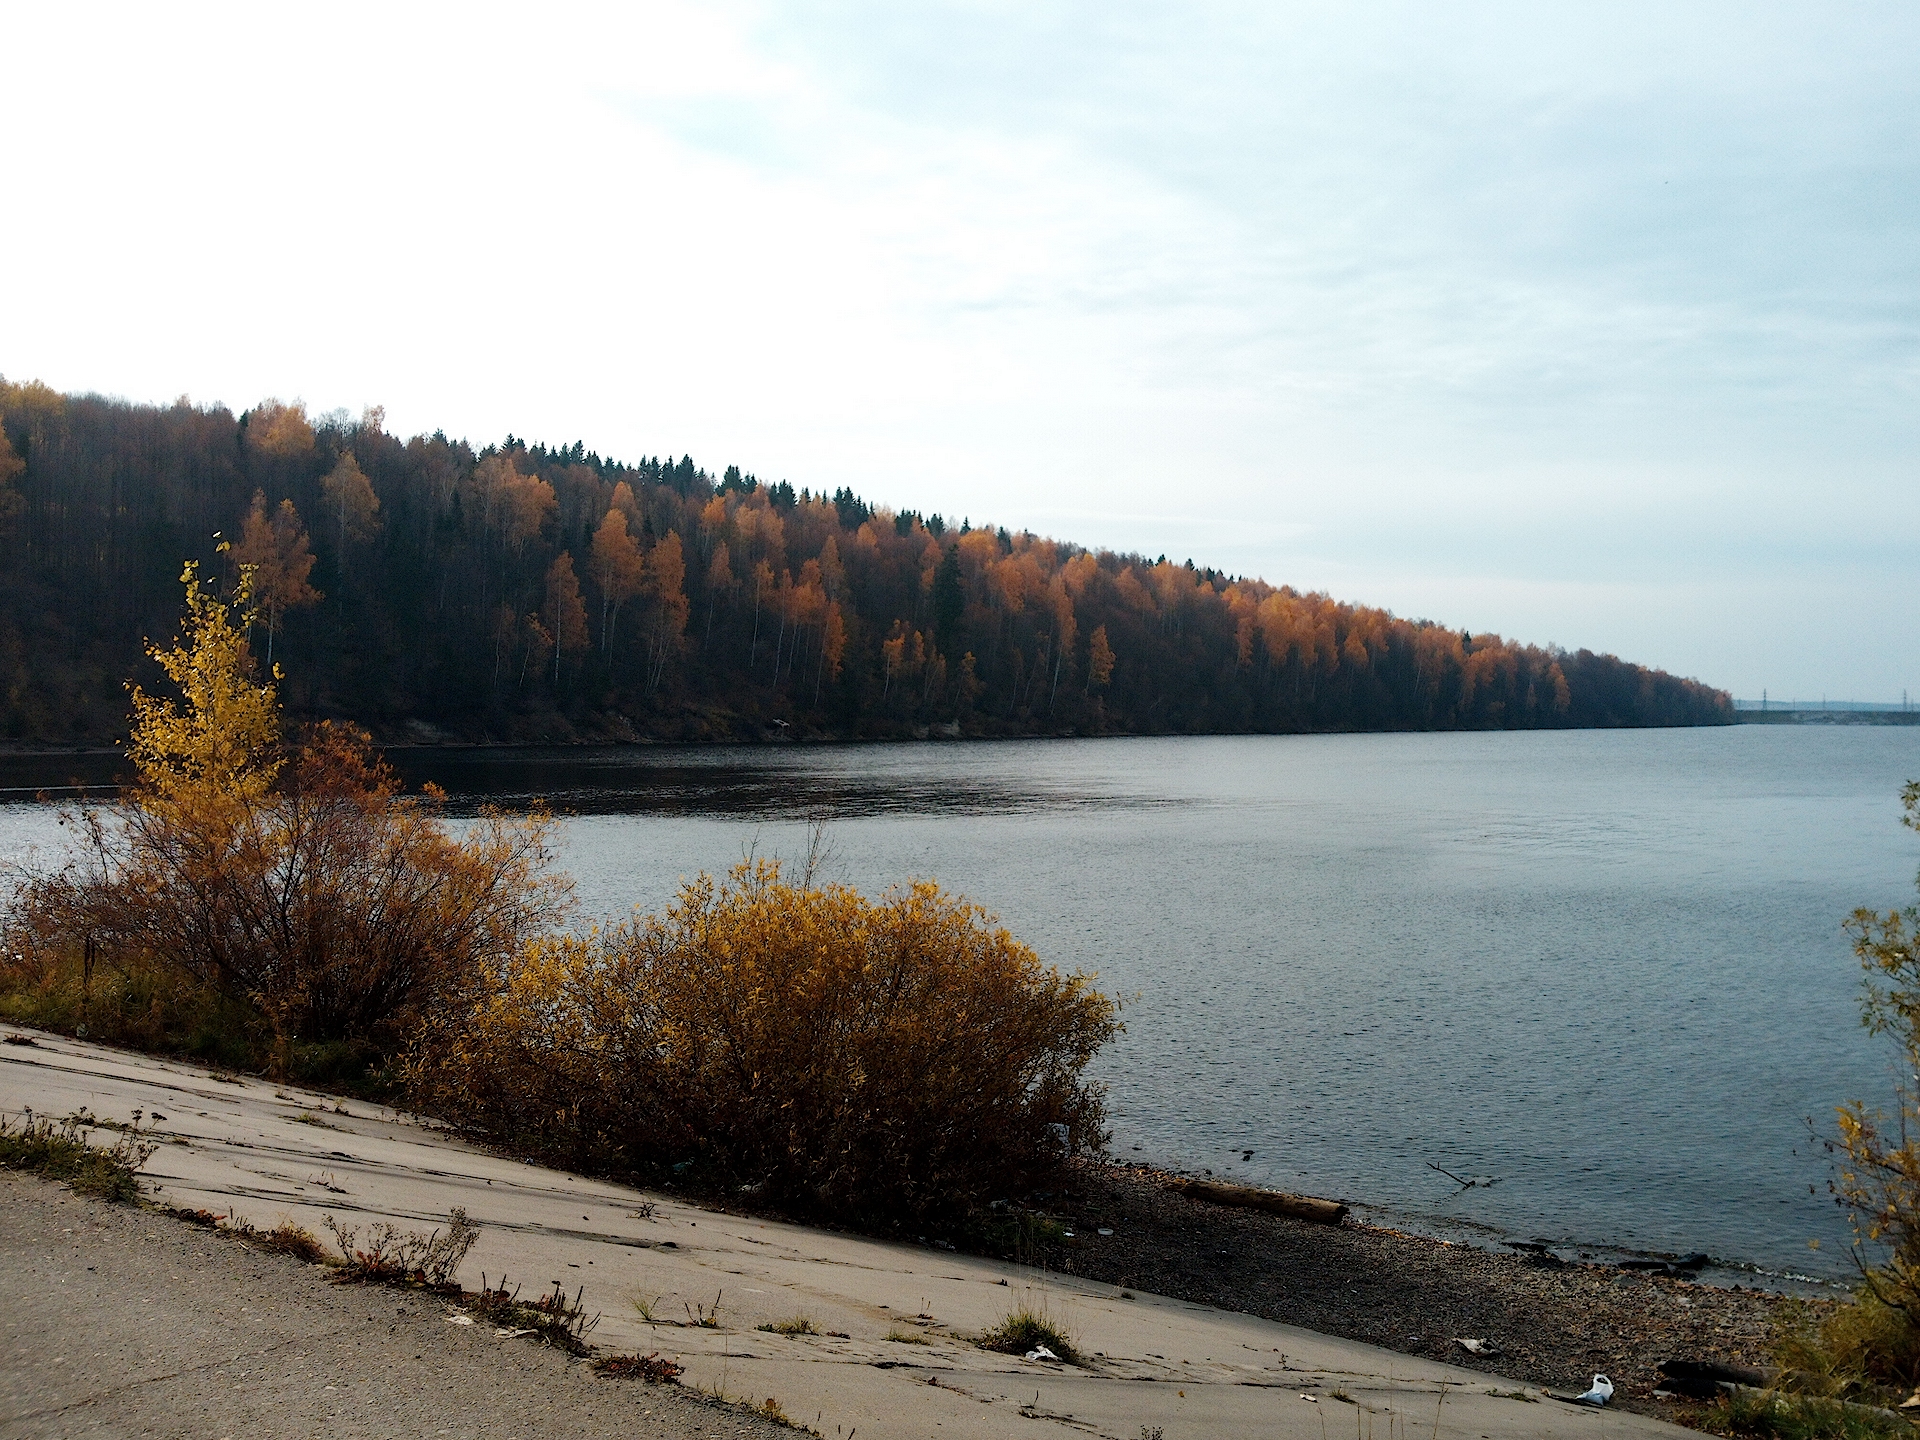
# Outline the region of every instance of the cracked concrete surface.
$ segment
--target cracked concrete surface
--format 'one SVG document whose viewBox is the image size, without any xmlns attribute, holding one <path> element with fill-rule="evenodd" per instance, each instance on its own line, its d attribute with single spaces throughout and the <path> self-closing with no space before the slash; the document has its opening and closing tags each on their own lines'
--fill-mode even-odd
<svg viewBox="0 0 1920 1440">
<path fill-rule="evenodd" d="M 1441 1440 L 1506 1440 L 1510 1437 L 1680 1435 L 1678 1428 L 1644 1416 L 1566 1406 L 1523 1384 L 1235 1313 L 943 1251 L 704 1211 L 684 1202 L 489 1155 L 399 1114 L 258 1081 L 221 1079 L 193 1066 L 34 1033 L 35 1046 L 0 1046 L 0 1108 L 62 1115 L 85 1105 L 100 1118 L 126 1120 L 137 1106 L 152 1115 L 163 1143 L 144 1173 L 158 1203 L 239 1215 L 264 1228 L 288 1219 L 324 1235 L 322 1217 L 427 1230 L 463 1205 L 483 1231 L 460 1277 L 470 1285 L 504 1276 L 532 1295 L 560 1282 L 602 1317 L 591 1338 L 609 1352 L 662 1352 L 687 1366 L 684 1384 L 757 1402 L 774 1396 L 790 1416 L 830 1437 L 1037 1437 L 1077 1434 L 1132 1440 L 1158 1426 L 1168 1438 L 1296 1434 L 1306 1440 L 1399 1429 Z M 968 1341 L 1021 1304 L 1049 1312 L 1089 1357 L 1084 1369 L 985 1352 Z M 800 1316 L 821 1334 L 786 1336 L 755 1328 Z M 404 1374 L 413 1351 L 399 1341 L 381 1348 L 381 1362 Z M 54 1329 L 47 1354 L 82 1349 L 83 1335 Z M 462 1396 L 447 1393 L 444 1412 L 457 1418 Z M 247 1332 L 237 1317 L 223 1334 Z M 179 1223 L 147 1216 L 146 1227 Z"/>
<path fill-rule="evenodd" d="M 303 1440 L 307 1437 L 584 1437 L 656 1440 L 793 1435 L 769 1421 L 723 1409 L 686 1392 L 600 1378 L 559 1351 L 496 1338 L 491 1328 L 449 1326 L 445 1306 L 432 1299 L 379 1288 L 332 1286 L 316 1268 L 150 1212 L 82 1199 L 47 1181 L 0 1171 L 0 1436 L 30 1440 L 54 1437 L 192 1437 L 196 1440 Z"/>
</svg>

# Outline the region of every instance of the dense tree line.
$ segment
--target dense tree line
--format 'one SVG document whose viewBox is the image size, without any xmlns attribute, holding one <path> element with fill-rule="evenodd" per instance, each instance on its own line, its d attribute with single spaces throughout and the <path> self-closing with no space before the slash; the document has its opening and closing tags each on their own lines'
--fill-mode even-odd
<svg viewBox="0 0 1920 1440">
<path fill-rule="evenodd" d="M 749 739 L 767 736 L 1371 730 L 1701 724 L 1732 718 L 1726 693 L 1607 656 L 1522 645 L 1214 571 L 871 506 L 846 489 L 820 495 L 727 469 L 717 478 L 686 457 L 623 462 L 512 438 L 480 450 L 438 434 L 403 440 L 386 432 L 380 412 L 315 416 L 271 400 L 237 416 L 222 407 L 136 405 L 0 381 L 0 735 L 19 742 L 86 743 L 125 733 L 125 678 L 142 670 L 142 641 L 174 633 L 182 560 L 197 559 L 208 576 L 250 563 L 263 610 L 254 648 L 285 669 L 284 700 L 305 717 L 351 717 L 387 739 Z"/>
</svg>

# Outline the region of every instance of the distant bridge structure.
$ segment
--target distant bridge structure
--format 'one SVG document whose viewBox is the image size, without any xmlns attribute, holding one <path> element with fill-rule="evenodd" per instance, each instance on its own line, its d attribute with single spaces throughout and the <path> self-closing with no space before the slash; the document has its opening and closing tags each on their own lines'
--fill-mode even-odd
<svg viewBox="0 0 1920 1440">
<path fill-rule="evenodd" d="M 1770 699 L 1764 691 L 1760 700 L 1738 699 L 1734 701 L 1736 723 L 1777 724 L 1920 725 L 1920 707 L 1913 704 L 1905 691 L 1898 703 L 1843 700 Z"/>
</svg>

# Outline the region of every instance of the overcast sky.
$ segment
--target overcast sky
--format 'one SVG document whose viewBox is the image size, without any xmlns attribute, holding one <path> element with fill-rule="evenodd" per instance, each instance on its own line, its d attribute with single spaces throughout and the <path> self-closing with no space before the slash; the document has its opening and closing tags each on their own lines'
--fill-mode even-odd
<svg viewBox="0 0 1920 1440">
<path fill-rule="evenodd" d="M 667 453 L 908 507 L 1222 567 L 1484 631 L 1612 651 L 1752 695 L 1920 696 L 1920 6 L 1901 3 L 1687 5 L 1053 6 L 1023 3 L 552 7 L 0 6 L 9 55 L 0 108 L 10 151 L 0 203 L 0 375 L 147 401 L 304 398 L 313 410 L 384 404 L 392 431 L 573 441 L 618 458 Z"/>
</svg>

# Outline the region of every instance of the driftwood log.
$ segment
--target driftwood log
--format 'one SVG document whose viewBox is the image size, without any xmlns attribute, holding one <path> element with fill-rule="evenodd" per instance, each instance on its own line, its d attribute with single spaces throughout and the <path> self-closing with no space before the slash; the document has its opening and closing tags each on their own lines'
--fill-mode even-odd
<svg viewBox="0 0 1920 1440">
<path fill-rule="evenodd" d="M 1763 1389 L 1773 1384 L 1779 1377 L 1777 1373 L 1755 1367 L 1713 1360 L 1669 1359 L 1658 1364 L 1659 1382 L 1655 1389 L 1695 1399 L 1712 1399 L 1723 1393 L 1746 1388 Z"/>
<path fill-rule="evenodd" d="M 1343 1203 L 1203 1179 L 1177 1178 L 1169 1182 L 1169 1187 L 1193 1200 L 1202 1200 L 1223 1206 L 1255 1209 L 1320 1223 L 1339 1225 L 1348 1213 L 1349 1207 Z"/>
</svg>

